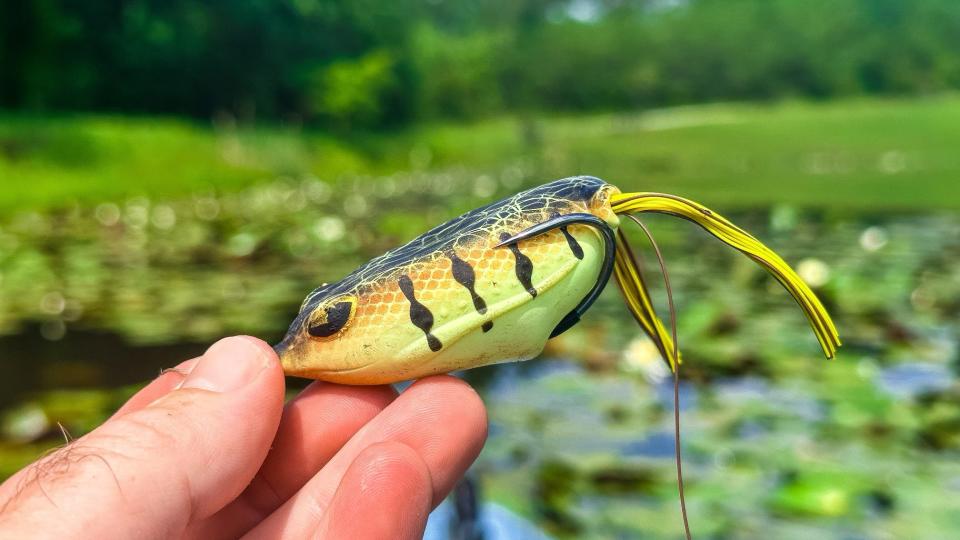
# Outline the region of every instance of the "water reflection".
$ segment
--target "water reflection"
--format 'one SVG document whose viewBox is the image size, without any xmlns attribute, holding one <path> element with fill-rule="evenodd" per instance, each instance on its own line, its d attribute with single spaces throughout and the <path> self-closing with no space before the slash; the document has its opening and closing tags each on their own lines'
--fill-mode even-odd
<svg viewBox="0 0 960 540">
<path fill-rule="evenodd" d="M 926 363 L 905 363 L 891 366 L 883 370 L 876 379 L 880 388 L 899 398 L 913 398 L 922 394 L 935 393 L 946 390 L 956 383 L 954 376 L 945 365 Z"/>
</svg>

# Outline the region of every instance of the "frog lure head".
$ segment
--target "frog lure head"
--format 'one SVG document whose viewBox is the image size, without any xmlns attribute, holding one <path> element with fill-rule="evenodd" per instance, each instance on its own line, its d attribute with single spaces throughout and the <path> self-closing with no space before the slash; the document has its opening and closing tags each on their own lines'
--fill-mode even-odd
<svg viewBox="0 0 960 540">
<path fill-rule="evenodd" d="M 597 297 L 611 276 L 615 277 L 631 313 L 674 371 L 681 359 L 668 332 L 656 314 L 644 278 L 620 228 L 620 216 L 648 212 L 664 213 L 690 220 L 760 264 L 786 288 L 803 310 L 828 358 L 833 357 L 841 341 L 827 311 L 808 286 L 778 255 L 747 233 L 707 207 L 680 197 L 657 193 L 622 193 L 614 186 L 594 177 L 581 176 L 558 180 L 468 212 L 363 265 L 336 283 L 322 285 L 307 296 L 283 340 L 275 347 L 287 374 L 348 384 L 384 384 L 500 362 L 531 359 L 540 353 L 547 340 L 574 325 Z"/>
</svg>

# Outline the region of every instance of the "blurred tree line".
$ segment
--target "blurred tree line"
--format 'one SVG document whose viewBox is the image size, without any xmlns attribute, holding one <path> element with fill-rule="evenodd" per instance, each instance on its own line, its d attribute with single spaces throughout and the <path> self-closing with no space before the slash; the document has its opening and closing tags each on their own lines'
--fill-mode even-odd
<svg viewBox="0 0 960 540">
<path fill-rule="evenodd" d="M 954 0 L 204 0 L 0 0 L 0 108 L 40 112 L 82 110 L 177 114 L 205 117 L 225 113 L 244 119 L 294 120 L 329 126 L 382 126 L 418 119 L 443 117 L 472 118 L 506 111 L 616 109 L 717 100 L 765 99 L 792 96 L 820 98 L 865 93 L 924 93 L 960 87 L 960 3 Z"/>
</svg>

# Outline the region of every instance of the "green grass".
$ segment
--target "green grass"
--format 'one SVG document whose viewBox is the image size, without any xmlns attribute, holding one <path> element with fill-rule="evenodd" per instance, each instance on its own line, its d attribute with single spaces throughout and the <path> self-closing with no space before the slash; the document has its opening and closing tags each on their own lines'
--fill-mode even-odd
<svg viewBox="0 0 960 540">
<path fill-rule="evenodd" d="M 77 116 L 44 118 L 0 117 L 0 177 L 5 185 L 0 195 L 0 208 L 58 206 L 74 200 L 86 201 L 108 199 L 137 194 L 168 196 L 213 189 L 230 190 L 262 180 L 289 174 L 298 175 L 313 170 L 338 174 L 367 168 L 367 160 L 357 156 L 348 148 L 320 135 L 303 136 L 295 131 L 283 129 L 240 129 L 220 128 L 167 118 L 134 118 L 103 116 Z"/>
<path fill-rule="evenodd" d="M 863 210 L 960 208 L 960 191 L 955 186 L 960 169 L 960 95 L 904 100 L 853 100 L 822 103 L 738 104 L 709 105 L 640 112 L 539 118 L 525 128 L 514 118 L 498 118 L 471 124 L 424 125 L 391 133 L 353 133 L 341 136 L 279 127 L 233 128 L 178 120 L 105 116 L 36 117 L 0 116 L 0 210 L 61 206 L 72 201 L 89 202 L 138 194 L 174 196 L 213 189 L 227 191 L 280 176 L 313 176 L 332 181 L 347 175 L 379 175 L 401 170 L 463 168 L 474 173 L 500 174 L 507 166 L 523 163 L 527 184 L 580 173 L 598 175 L 626 189 L 671 191 L 721 207 L 765 205 L 777 202 Z"/>
</svg>

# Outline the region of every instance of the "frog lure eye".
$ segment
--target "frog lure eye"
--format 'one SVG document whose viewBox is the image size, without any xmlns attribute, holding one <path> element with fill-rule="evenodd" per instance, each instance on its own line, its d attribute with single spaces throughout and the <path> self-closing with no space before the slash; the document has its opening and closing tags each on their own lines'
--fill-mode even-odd
<svg viewBox="0 0 960 540">
<path fill-rule="evenodd" d="M 541 352 L 547 340 L 562 333 L 578 322 L 613 276 L 632 315 L 657 348 L 675 376 L 682 360 L 676 342 L 675 316 L 671 308 L 672 333 L 668 333 L 654 309 L 645 278 L 620 227 L 622 216 L 637 221 L 635 215 L 650 212 L 667 214 L 689 220 L 758 263 L 786 288 L 803 310 L 826 356 L 832 359 L 841 343 L 836 329 L 820 300 L 785 261 L 755 238 L 709 208 L 680 197 L 658 193 L 621 193 L 618 188 L 594 177 L 580 176 L 554 181 L 466 213 L 361 266 L 337 283 L 322 285 L 307 296 L 283 340 L 275 346 L 286 374 L 346 384 L 384 384 L 502 362 L 531 359 Z"/>
</svg>

